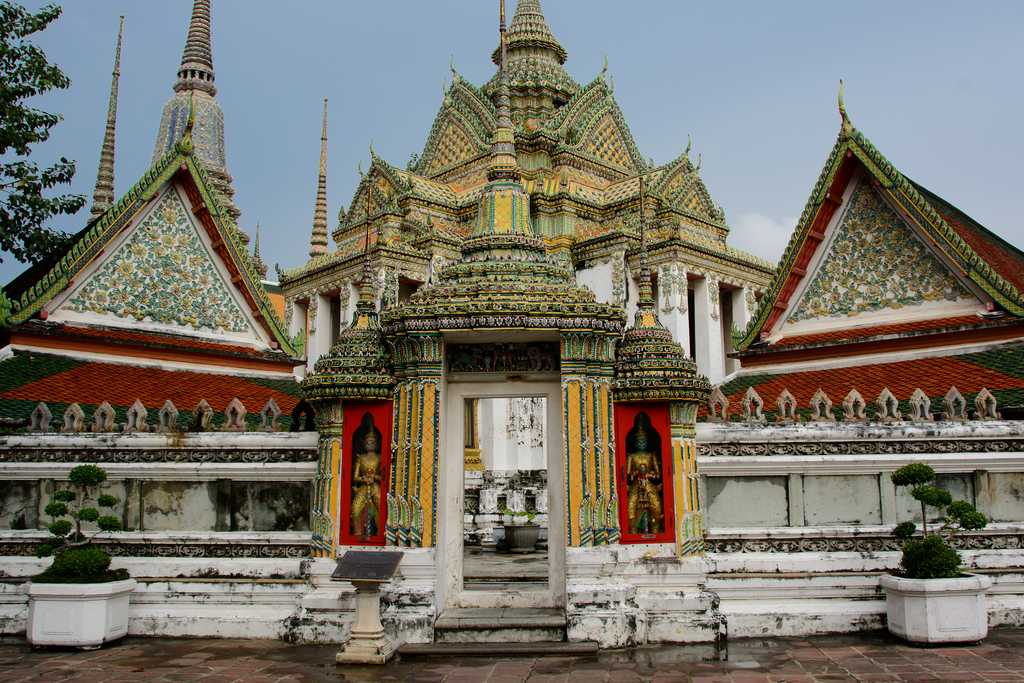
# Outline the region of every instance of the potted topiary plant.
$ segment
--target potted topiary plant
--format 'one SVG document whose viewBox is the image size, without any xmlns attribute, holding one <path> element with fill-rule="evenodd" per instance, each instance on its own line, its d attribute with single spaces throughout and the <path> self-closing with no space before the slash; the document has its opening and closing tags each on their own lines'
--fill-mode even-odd
<svg viewBox="0 0 1024 683">
<path fill-rule="evenodd" d="M 536 511 L 525 511 L 515 512 L 507 508 L 502 510 L 504 534 L 509 551 L 515 553 L 528 553 L 533 552 L 539 538 L 541 527 L 533 522 L 537 515 Z"/>
<path fill-rule="evenodd" d="M 880 582 L 886 593 L 888 628 L 890 632 L 909 641 L 928 643 L 973 642 L 986 638 L 988 627 L 988 613 L 984 594 L 991 585 L 989 577 L 962 572 L 960 555 L 951 545 L 959 531 L 981 529 L 987 525 L 987 519 L 968 502 L 954 501 L 948 491 L 931 485 L 936 477 L 935 471 L 925 463 L 913 463 L 900 468 L 890 476 L 896 487 L 911 487 L 911 496 L 920 503 L 922 535 L 916 537 L 917 525 L 913 522 L 903 522 L 895 528 L 894 535 L 904 541 L 900 570 L 882 577 Z M 943 522 L 936 528 L 929 529 L 927 512 L 929 507 L 942 510 Z"/>
<path fill-rule="evenodd" d="M 54 645 L 93 648 L 127 635 L 129 596 L 137 584 L 124 569 L 110 570 L 111 557 L 94 543 L 97 533 L 121 530 L 121 523 L 117 517 L 100 514 L 100 508 L 111 509 L 119 502 L 115 496 L 99 493 L 98 488 L 107 476 L 103 469 L 94 465 L 78 465 L 71 470 L 68 477 L 71 488 L 57 490 L 44 511 L 52 520 L 48 528 L 54 539 L 39 546 L 37 553 L 40 557 L 53 556 L 52 564 L 29 582 L 29 612 L 27 636 L 32 645 Z M 95 524 L 95 530 L 90 532 L 83 524 Z"/>
</svg>

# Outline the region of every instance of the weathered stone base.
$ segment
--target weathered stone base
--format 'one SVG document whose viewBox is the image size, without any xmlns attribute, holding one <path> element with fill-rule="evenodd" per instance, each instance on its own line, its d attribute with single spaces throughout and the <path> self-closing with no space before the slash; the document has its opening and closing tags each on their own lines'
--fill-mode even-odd
<svg viewBox="0 0 1024 683">
<path fill-rule="evenodd" d="M 652 643 L 715 642 L 724 636 L 723 622 L 719 614 L 716 596 L 704 590 L 704 561 L 699 558 L 676 558 L 674 544 L 651 544 L 567 549 L 567 632 L 569 641 L 594 641 L 604 648 L 637 646 Z"/>
</svg>

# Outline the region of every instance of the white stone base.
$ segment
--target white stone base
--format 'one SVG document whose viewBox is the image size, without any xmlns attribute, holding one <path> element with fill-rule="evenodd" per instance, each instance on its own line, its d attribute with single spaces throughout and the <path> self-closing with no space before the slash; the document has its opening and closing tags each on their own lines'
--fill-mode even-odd
<svg viewBox="0 0 1024 683">
<path fill-rule="evenodd" d="M 885 574 L 880 580 L 880 585 L 885 589 L 889 632 L 912 642 L 936 643 L 976 642 L 985 638 L 988 631 L 988 614 L 985 593 L 993 584 L 987 576 L 973 575 L 947 579 L 911 579 Z"/>
<path fill-rule="evenodd" d="M 27 638 L 31 645 L 94 648 L 127 635 L 129 620 L 129 596 L 137 584 L 133 579 L 112 582 L 89 584 L 54 584 L 31 582 L 28 586 L 29 604 L 27 626 Z"/>
</svg>

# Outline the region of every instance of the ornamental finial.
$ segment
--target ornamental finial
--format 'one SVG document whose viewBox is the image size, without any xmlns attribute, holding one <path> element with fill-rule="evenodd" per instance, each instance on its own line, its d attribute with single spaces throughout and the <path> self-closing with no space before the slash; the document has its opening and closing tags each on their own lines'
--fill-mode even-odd
<svg viewBox="0 0 1024 683">
<path fill-rule="evenodd" d="M 646 236 L 646 199 L 645 174 L 641 174 L 639 178 L 640 182 L 640 249 L 639 300 L 638 304 L 641 309 L 649 309 L 654 307 L 653 291 Z"/>
<path fill-rule="evenodd" d="M 837 97 L 837 104 L 841 120 L 842 129 L 845 131 L 851 130 L 852 126 L 847 113 L 845 102 L 845 85 L 843 79 L 840 79 Z"/>
<path fill-rule="evenodd" d="M 195 0 L 193 8 L 186 41 L 178 74 L 178 79 L 174 88 L 176 92 L 191 90 L 201 90 L 213 96 L 216 94 L 211 37 L 211 0 Z"/>
<path fill-rule="evenodd" d="M 328 135 L 327 129 L 328 123 L 328 98 L 323 99 L 323 112 L 319 167 L 313 223 L 309 254 L 311 258 L 322 255 L 327 253 L 327 234 L 328 230 L 327 215 L 327 185 Z"/>
<path fill-rule="evenodd" d="M 115 155 L 116 123 L 122 44 L 125 17 L 121 16 L 115 52 L 115 58 L 108 104 L 108 109 L 105 129 L 93 198 L 93 203 L 90 214 L 90 220 L 96 219 L 112 206 L 114 202 Z"/>
</svg>

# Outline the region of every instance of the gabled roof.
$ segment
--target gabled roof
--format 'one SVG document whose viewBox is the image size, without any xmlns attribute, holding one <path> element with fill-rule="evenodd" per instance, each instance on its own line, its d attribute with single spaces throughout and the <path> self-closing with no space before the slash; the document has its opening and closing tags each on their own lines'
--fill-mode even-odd
<svg viewBox="0 0 1024 683">
<path fill-rule="evenodd" d="M 602 74 L 575 95 L 550 119 L 545 123 L 544 130 L 554 134 L 568 148 L 597 160 L 604 165 L 613 164 L 630 172 L 640 173 L 648 170 L 647 165 L 640 153 L 630 129 L 610 87 Z M 609 133 L 617 133 L 621 138 L 624 157 L 618 161 L 594 152 L 601 149 Z M 614 125 L 607 130 L 598 124 L 608 120 Z"/>
<path fill-rule="evenodd" d="M 841 128 L 836 142 L 828 158 L 781 260 L 768 292 L 747 329 L 739 349 L 745 350 L 758 340 L 763 331 L 769 330 L 784 312 L 803 278 L 809 275 L 806 270 L 815 252 L 824 241 L 826 225 L 839 206 L 843 190 L 858 168 L 862 169 L 888 201 L 912 227 L 921 232 L 929 244 L 959 270 L 959 276 L 972 282 L 991 297 L 993 301 L 1012 315 L 1024 317 L 1024 255 L 942 199 L 906 177 L 849 121 L 840 95 Z"/>
<path fill-rule="evenodd" d="M 496 124 L 496 111 L 493 104 L 486 95 L 453 70 L 454 81 L 446 92 L 441 108 L 436 116 L 423 151 L 415 163 L 413 170 L 421 175 L 437 175 L 472 158 L 486 154 L 489 148 L 490 137 Z"/>
<path fill-rule="evenodd" d="M 193 142 L 190 128 L 172 150 L 154 164 L 130 190 L 113 206 L 70 238 L 67 248 L 27 270 L 5 287 L 3 292 L 10 301 L 10 311 L 6 318 L 0 316 L 0 325 L 22 324 L 41 310 L 56 296 L 68 287 L 80 273 L 116 239 L 150 203 L 166 183 L 176 181 L 181 183 L 193 206 L 196 217 L 209 236 L 219 257 L 229 272 L 233 284 L 239 288 L 254 317 L 286 354 L 295 355 L 283 324 L 261 283 L 262 278 L 238 238 L 238 229 L 223 207 L 208 178 L 206 170 L 193 154 Z"/>
</svg>

